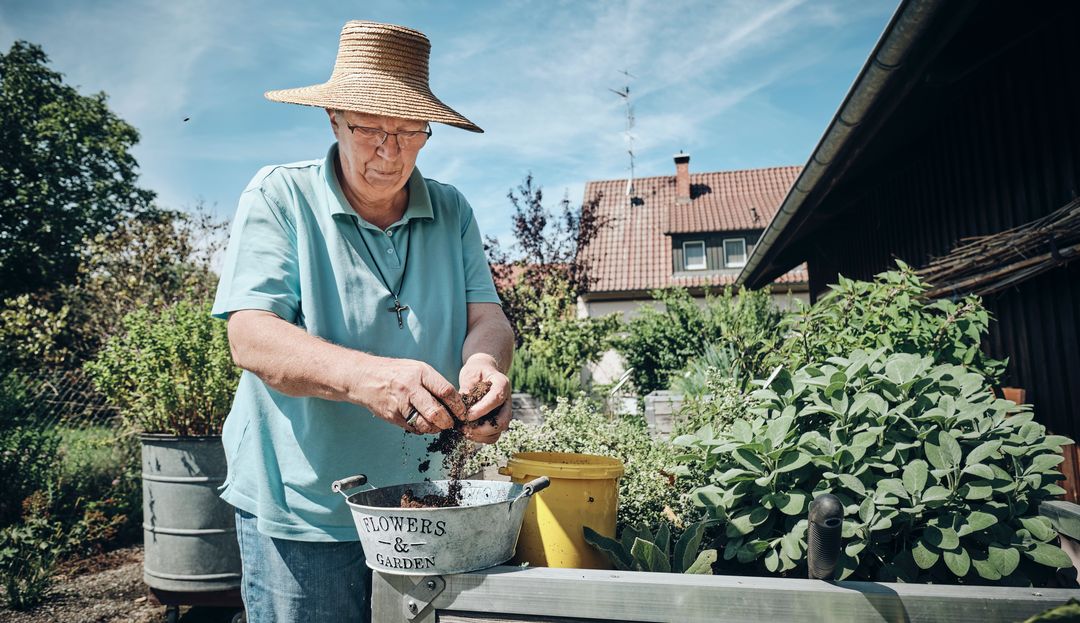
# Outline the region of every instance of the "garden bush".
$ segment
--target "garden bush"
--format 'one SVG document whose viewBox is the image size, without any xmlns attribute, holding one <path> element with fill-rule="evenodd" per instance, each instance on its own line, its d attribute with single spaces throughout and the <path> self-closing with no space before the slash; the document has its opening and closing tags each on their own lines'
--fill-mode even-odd
<svg viewBox="0 0 1080 623">
<path fill-rule="evenodd" d="M 735 421 L 743 418 L 747 415 L 750 402 L 749 398 L 744 392 L 740 381 L 731 377 L 722 368 L 712 368 L 702 371 L 703 385 L 699 392 L 684 394 L 684 401 L 673 419 L 672 437 L 695 432 L 707 425 L 718 431 L 727 431 Z"/>
<path fill-rule="evenodd" d="M 801 367 L 793 374 L 782 370 L 768 386 L 752 393 L 751 416 L 735 421 L 727 433 L 707 428 L 673 441 L 685 452 L 678 458 L 680 475 L 706 475 L 711 482 L 692 493 L 709 517 L 725 525 L 716 540 L 724 552 L 718 566 L 744 571 L 805 575 L 807 507 L 812 498 L 824 492 L 836 495 L 846 506 L 839 577 L 852 579 L 1041 585 L 1049 580 L 1055 569 L 1072 565 L 1065 553 L 1050 542 L 1056 537 L 1048 520 L 1037 516 L 1039 503 L 1062 494 L 1057 466 L 1063 459 L 1059 448 L 1072 440 L 1046 433 L 1027 408 L 993 396 L 984 374 L 910 353 L 887 353 L 884 347 Z"/>
<path fill-rule="evenodd" d="M 783 323 L 787 335 L 780 349 L 767 359 L 767 368 L 778 364 L 793 370 L 807 363 L 823 363 L 831 356 L 844 356 L 857 349 L 872 350 L 885 347 L 890 353 L 911 353 L 932 357 L 935 362 L 964 365 L 996 382 L 1004 371 L 1005 363 L 988 357 L 981 351 L 981 341 L 988 328 L 990 316 L 978 296 L 971 295 L 955 302 L 947 299 L 927 300 L 924 295 L 930 288 L 905 264 L 897 260 L 898 270 L 880 273 L 871 281 L 856 281 L 842 277 L 813 305 L 788 314 Z"/>
<path fill-rule="evenodd" d="M 726 351 L 732 359 L 726 364 L 742 378 L 759 378 L 767 375 L 768 356 L 781 337 L 781 313 L 775 308 L 767 291 L 734 290 L 726 287 L 719 295 L 706 297 L 705 305 L 699 305 L 684 288 L 653 291 L 653 297 L 664 305 L 663 311 L 643 306 L 639 315 L 625 325 L 625 334 L 614 342 L 632 373 L 631 378 L 640 395 L 668 388 L 674 375 L 706 350 L 707 344 Z"/>
<path fill-rule="evenodd" d="M 58 455 L 61 439 L 55 432 L 40 426 L 21 425 L 8 428 L 0 427 L 0 482 L 4 482 L 4 493 L 0 497 L 0 527 L 11 525 L 21 519 L 24 501 L 35 492 L 56 482 L 62 467 Z"/>
<path fill-rule="evenodd" d="M 111 338 L 98 356 L 85 366 L 95 385 L 118 408 L 126 425 L 140 432 L 185 435 L 205 435 L 220 434 L 220 428 L 230 408 L 239 373 L 232 360 L 227 334 L 227 324 L 211 318 L 209 303 L 179 302 L 160 310 L 144 307 L 124 317 L 124 332 Z"/>
<path fill-rule="evenodd" d="M 619 458 L 624 462 L 625 473 L 619 482 L 619 504 L 617 522 L 620 527 L 639 524 L 654 526 L 664 521 L 664 508 L 670 508 L 677 517 L 693 519 L 701 513 L 694 509 L 688 498 L 675 487 L 664 469 L 672 464 L 675 455 L 673 446 L 652 439 L 643 420 L 629 417 L 610 418 L 583 397 L 571 402 L 562 398 L 554 409 L 543 408 L 544 420 L 541 424 L 531 425 L 514 421 L 497 443 L 484 447 L 471 460 L 468 471 L 476 471 L 486 466 L 503 465 L 516 452 L 563 452 L 593 454 Z"/>
<path fill-rule="evenodd" d="M 513 362 L 508 375 L 513 391 L 527 393 L 546 404 L 552 405 L 561 397 L 571 397 L 582 391 L 581 375 L 557 368 L 549 361 L 533 354 L 528 345 L 515 349 Z"/>
<path fill-rule="evenodd" d="M 22 523 L 0 529 L 0 583 L 4 588 L 6 606 L 16 610 L 24 610 L 43 602 L 52 583 L 52 575 L 62 553 L 62 545 L 65 541 L 61 525 L 41 518 L 34 518 Z"/>
</svg>

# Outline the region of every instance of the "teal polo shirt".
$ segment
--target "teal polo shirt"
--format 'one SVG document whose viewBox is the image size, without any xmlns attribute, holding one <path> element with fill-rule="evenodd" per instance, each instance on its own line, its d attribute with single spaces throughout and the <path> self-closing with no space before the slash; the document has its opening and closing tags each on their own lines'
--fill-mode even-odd
<svg viewBox="0 0 1080 623">
<path fill-rule="evenodd" d="M 360 218 L 345 199 L 335 174 L 336 143 L 324 159 L 262 168 L 242 193 L 234 220 L 212 314 L 221 319 L 240 309 L 266 310 L 329 342 L 376 355 L 425 361 L 456 386 L 466 332 L 468 303 L 499 303 L 471 207 L 454 187 L 425 178 L 415 169 L 408 182 L 409 204 L 402 218 L 384 231 Z M 307 397 L 291 397 L 275 391 L 250 372 L 244 371 L 222 433 L 229 470 L 221 495 L 227 502 L 258 517 L 259 532 L 274 537 L 311 541 L 353 541 L 359 537 L 343 498 L 329 489 L 335 479 L 364 473 L 376 487 L 442 478 L 441 455 L 425 453 L 432 437 L 411 435 L 357 405 Z M 379 270 L 409 309 L 403 313 L 403 329 L 399 327 L 392 296 L 380 278 Z M 430 460 L 429 470 L 420 472 L 421 464 Z"/>
</svg>

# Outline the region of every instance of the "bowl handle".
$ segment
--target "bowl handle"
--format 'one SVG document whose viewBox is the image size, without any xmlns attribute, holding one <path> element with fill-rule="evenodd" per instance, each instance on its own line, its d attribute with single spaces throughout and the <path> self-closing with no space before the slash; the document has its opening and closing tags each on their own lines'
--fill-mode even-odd
<svg viewBox="0 0 1080 623">
<path fill-rule="evenodd" d="M 343 491 L 361 486 L 367 483 L 367 479 L 366 475 L 362 474 L 334 481 L 331 487 L 333 492 L 339 493 L 347 499 L 349 495 Z"/>
<path fill-rule="evenodd" d="M 550 485 L 550 479 L 546 476 L 541 476 L 525 484 L 521 495 L 530 496 L 546 488 Z"/>
<path fill-rule="evenodd" d="M 514 504 L 523 497 L 530 497 L 536 493 L 546 488 L 550 485 L 550 479 L 546 476 L 541 476 L 525 484 L 521 493 L 511 501 L 508 510 L 512 511 Z"/>
</svg>

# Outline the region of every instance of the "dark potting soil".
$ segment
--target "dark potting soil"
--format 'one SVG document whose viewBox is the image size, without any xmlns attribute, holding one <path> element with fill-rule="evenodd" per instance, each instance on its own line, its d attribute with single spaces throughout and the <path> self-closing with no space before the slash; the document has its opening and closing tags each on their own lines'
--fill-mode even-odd
<svg viewBox="0 0 1080 623">
<path fill-rule="evenodd" d="M 427 448 L 428 452 L 441 452 L 443 456 L 443 466 L 447 473 L 450 483 L 447 495 L 427 495 L 417 499 L 411 490 L 406 490 L 401 499 L 401 508 L 441 508 L 459 506 L 461 502 L 461 486 L 460 481 L 463 476 L 464 467 L 469 455 L 469 443 L 462 430 L 467 426 L 477 426 L 487 423 L 494 425 L 496 421 L 496 410 L 471 423 L 455 419 L 454 427 L 442 431 Z M 492 387 L 490 381 L 480 381 L 468 392 L 460 395 L 467 410 L 482 399 Z M 419 467 L 419 471 L 424 472 L 430 467 L 430 461 L 423 461 Z"/>
</svg>

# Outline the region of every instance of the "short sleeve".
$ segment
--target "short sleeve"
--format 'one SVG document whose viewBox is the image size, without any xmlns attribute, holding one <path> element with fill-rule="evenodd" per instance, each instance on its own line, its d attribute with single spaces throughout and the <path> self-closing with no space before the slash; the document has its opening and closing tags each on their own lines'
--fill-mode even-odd
<svg viewBox="0 0 1080 623">
<path fill-rule="evenodd" d="M 492 303 L 501 304 L 494 285 L 489 265 L 485 256 L 480 233 L 470 205 L 462 199 L 463 206 L 461 235 L 467 303 Z"/>
<path fill-rule="evenodd" d="M 215 318 L 227 319 L 229 312 L 247 309 L 270 311 L 288 322 L 296 323 L 300 305 L 299 272 L 295 224 L 288 219 L 284 210 L 256 185 L 245 190 L 241 196 L 226 252 L 212 313 Z"/>
</svg>

